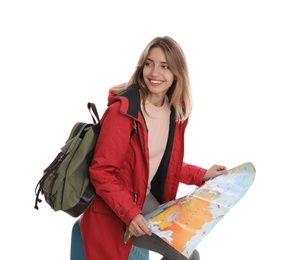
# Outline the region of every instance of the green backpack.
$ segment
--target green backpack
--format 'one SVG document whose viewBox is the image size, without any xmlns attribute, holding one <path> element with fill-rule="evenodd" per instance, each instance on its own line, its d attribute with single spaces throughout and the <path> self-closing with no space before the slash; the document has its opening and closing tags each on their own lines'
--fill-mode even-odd
<svg viewBox="0 0 296 260">
<path fill-rule="evenodd" d="M 63 211 L 74 217 L 77 217 L 83 213 L 90 205 L 96 195 L 96 192 L 89 179 L 89 167 L 93 156 L 96 143 L 101 128 L 100 119 L 95 104 L 89 102 L 87 106 L 91 115 L 93 120 L 93 124 L 79 122 L 74 125 L 68 138 L 64 146 L 62 147 L 60 152 L 53 161 L 44 171 L 43 177 L 39 181 L 36 186 L 35 191 L 36 198 L 34 207 L 38 210 L 38 205 L 36 205 L 42 201 L 39 199 L 40 191 L 44 196 L 45 200 L 54 211 Z"/>
</svg>

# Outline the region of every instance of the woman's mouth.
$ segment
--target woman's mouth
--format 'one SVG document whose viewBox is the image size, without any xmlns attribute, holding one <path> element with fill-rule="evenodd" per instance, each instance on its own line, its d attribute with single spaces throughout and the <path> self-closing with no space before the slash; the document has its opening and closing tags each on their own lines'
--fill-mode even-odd
<svg viewBox="0 0 296 260">
<path fill-rule="evenodd" d="M 157 86 L 163 83 L 163 81 L 159 80 L 149 79 L 149 82 L 152 84 L 150 85 Z"/>
</svg>

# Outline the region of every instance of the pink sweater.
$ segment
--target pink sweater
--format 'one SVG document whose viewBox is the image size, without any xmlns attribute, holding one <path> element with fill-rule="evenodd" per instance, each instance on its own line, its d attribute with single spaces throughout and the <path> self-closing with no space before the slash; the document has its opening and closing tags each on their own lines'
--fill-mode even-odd
<svg viewBox="0 0 296 260">
<path fill-rule="evenodd" d="M 145 111 L 142 106 L 143 113 L 148 129 L 148 142 L 150 162 L 149 175 L 147 193 L 149 193 L 151 187 L 150 183 L 156 173 L 157 170 L 160 163 L 166 147 L 168 135 L 169 128 L 170 110 L 169 101 L 167 97 L 166 97 L 165 101 L 162 107 L 157 107 L 147 101 L 145 106 L 147 113 Z"/>
</svg>

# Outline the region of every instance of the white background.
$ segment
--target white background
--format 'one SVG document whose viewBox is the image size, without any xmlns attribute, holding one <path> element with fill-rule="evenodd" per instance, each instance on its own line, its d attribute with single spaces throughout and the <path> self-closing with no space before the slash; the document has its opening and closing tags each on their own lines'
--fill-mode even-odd
<svg viewBox="0 0 296 260">
<path fill-rule="evenodd" d="M 294 202 L 295 198 L 295 136 L 296 36 L 296 9 L 293 1 L 256 0 L 242 1 L 178 1 L 174 0 L 126 1 L 119 0 L 97 1 L 6 1 L 0 2 L 0 58 L 1 166 L 1 259 L 69 259 L 71 230 L 75 219 L 62 212 L 53 212 L 45 202 L 41 202 L 39 211 L 34 209 L 35 187 L 44 170 L 56 155 L 66 139 L 73 124 L 79 121 L 91 121 L 86 105 L 88 101 L 96 102 L 101 115 L 106 107 L 108 87 L 128 80 L 144 47 L 155 36 L 169 35 L 179 42 L 187 56 L 194 98 L 194 109 L 186 134 L 186 161 L 206 168 L 215 163 L 222 164 L 230 168 L 249 161 L 255 165 L 257 172 L 255 182 L 242 200 L 227 214 L 198 246 L 202 260 L 219 259 L 235 260 L 264 259 L 296 259 L 295 244 Z M 194 187 L 180 186 L 179 195 L 188 193 Z M 161 259 L 157 254 L 150 254 L 150 259 Z"/>
</svg>

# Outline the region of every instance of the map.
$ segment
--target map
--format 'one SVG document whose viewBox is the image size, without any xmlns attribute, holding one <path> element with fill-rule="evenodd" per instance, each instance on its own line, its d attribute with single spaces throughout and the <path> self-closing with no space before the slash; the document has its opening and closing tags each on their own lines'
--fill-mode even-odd
<svg viewBox="0 0 296 260">
<path fill-rule="evenodd" d="M 208 235 L 213 228 L 225 215 L 245 194 L 253 183 L 256 172 L 254 165 L 249 162 L 228 170 L 227 174 L 221 175 L 209 180 L 199 187 L 195 188 L 192 192 L 185 196 L 175 200 L 160 205 L 157 209 L 145 216 L 151 231 L 160 237 L 186 257 L 189 258 L 200 242 L 204 237 Z M 130 235 L 126 234 L 125 241 L 128 240 Z"/>
</svg>

